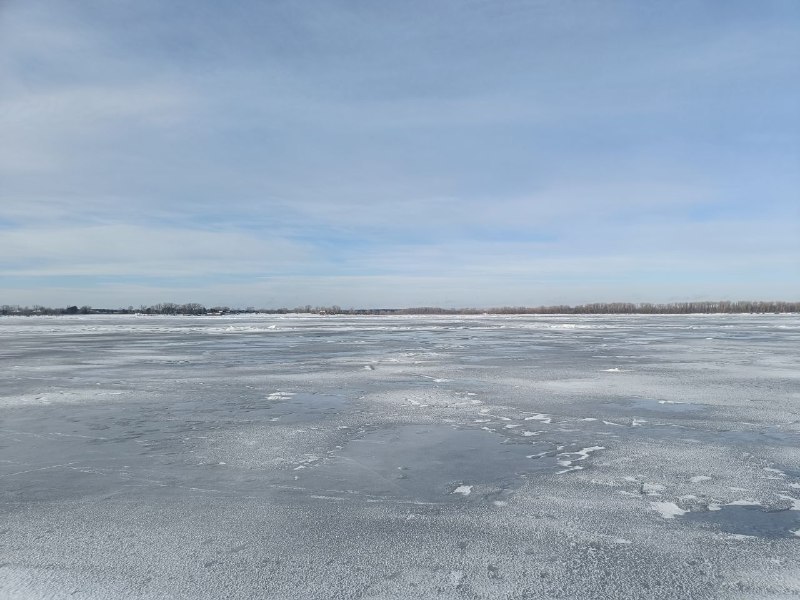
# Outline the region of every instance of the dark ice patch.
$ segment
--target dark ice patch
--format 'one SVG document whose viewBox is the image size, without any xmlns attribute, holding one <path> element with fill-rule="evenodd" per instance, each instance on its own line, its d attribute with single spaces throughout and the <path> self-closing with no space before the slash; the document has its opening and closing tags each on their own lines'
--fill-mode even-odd
<svg viewBox="0 0 800 600">
<path fill-rule="evenodd" d="M 293 395 L 269 400 L 265 411 L 268 417 L 276 419 L 282 424 L 311 422 L 324 420 L 333 416 L 342 411 L 348 400 L 343 396 L 324 394 L 302 393 L 295 393 Z"/>
<path fill-rule="evenodd" d="M 783 510 L 773 511 L 765 510 L 763 506 L 753 505 L 727 505 L 716 511 L 689 512 L 684 515 L 683 519 L 732 534 L 755 536 L 764 538 L 795 537 L 794 531 L 800 530 L 800 511 Z"/>
<path fill-rule="evenodd" d="M 491 495 L 518 484 L 521 476 L 538 471 L 548 470 L 558 465 L 554 456 L 532 461 L 530 457 L 532 446 L 484 430 L 462 429 L 441 425 L 428 426 L 408 425 L 394 428 L 377 430 L 351 442 L 330 461 L 304 476 L 304 486 L 310 486 L 322 493 L 345 492 L 377 496 L 399 497 L 404 500 L 426 502 L 487 500 L 486 494 Z M 472 486 L 469 494 L 452 493 L 461 486 Z"/>
</svg>

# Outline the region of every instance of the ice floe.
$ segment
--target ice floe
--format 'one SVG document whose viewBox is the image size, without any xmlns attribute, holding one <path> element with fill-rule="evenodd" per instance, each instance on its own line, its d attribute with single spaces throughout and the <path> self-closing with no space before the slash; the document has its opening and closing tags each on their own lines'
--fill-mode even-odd
<svg viewBox="0 0 800 600">
<path fill-rule="evenodd" d="M 526 421 L 535 420 L 540 421 L 546 424 L 552 423 L 552 419 L 549 415 L 540 413 L 535 415 L 527 416 L 523 419 Z"/>
<path fill-rule="evenodd" d="M 650 509 L 659 513 L 664 519 L 672 519 L 677 516 L 681 516 L 687 513 L 688 511 L 681 508 L 673 502 L 650 502 Z"/>
</svg>

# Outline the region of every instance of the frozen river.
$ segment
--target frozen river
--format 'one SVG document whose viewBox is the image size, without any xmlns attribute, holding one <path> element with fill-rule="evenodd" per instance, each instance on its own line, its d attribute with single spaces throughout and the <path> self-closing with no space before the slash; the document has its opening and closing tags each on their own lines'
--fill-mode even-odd
<svg viewBox="0 0 800 600">
<path fill-rule="evenodd" d="M 800 596 L 800 317 L 795 315 L 637 316 L 326 317 L 245 315 L 233 317 L 131 317 L 0 318 L 0 597 L 5 598 L 651 598 L 787 598 Z"/>
</svg>

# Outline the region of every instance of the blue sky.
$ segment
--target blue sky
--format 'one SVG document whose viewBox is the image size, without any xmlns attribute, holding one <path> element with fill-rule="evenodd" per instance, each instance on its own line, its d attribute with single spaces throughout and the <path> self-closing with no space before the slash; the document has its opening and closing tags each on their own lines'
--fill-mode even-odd
<svg viewBox="0 0 800 600">
<path fill-rule="evenodd" d="M 800 286 L 800 2 L 655 2 L 643 1 L 374 2 L 10 1 L 0 4 L 0 303 L 113 306 L 169 301 L 265 307 L 338 304 L 344 306 L 483 306 L 624 301 L 677 301 L 706 298 L 798 299 Z"/>
</svg>

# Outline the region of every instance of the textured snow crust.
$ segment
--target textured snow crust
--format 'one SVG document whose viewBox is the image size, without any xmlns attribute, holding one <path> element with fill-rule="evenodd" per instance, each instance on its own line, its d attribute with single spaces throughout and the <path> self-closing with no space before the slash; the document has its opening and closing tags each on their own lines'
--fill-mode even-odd
<svg viewBox="0 0 800 600">
<path fill-rule="evenodd" d="M 233 317 L 175 317 L 93 316 L 0 319 L 0 598 L 610 598 L 789 598 L 800 594 L 800 318 L 796 315 L 664 316 L 599 316 L 341 317 L 240 315 Z"/>
</svg>

